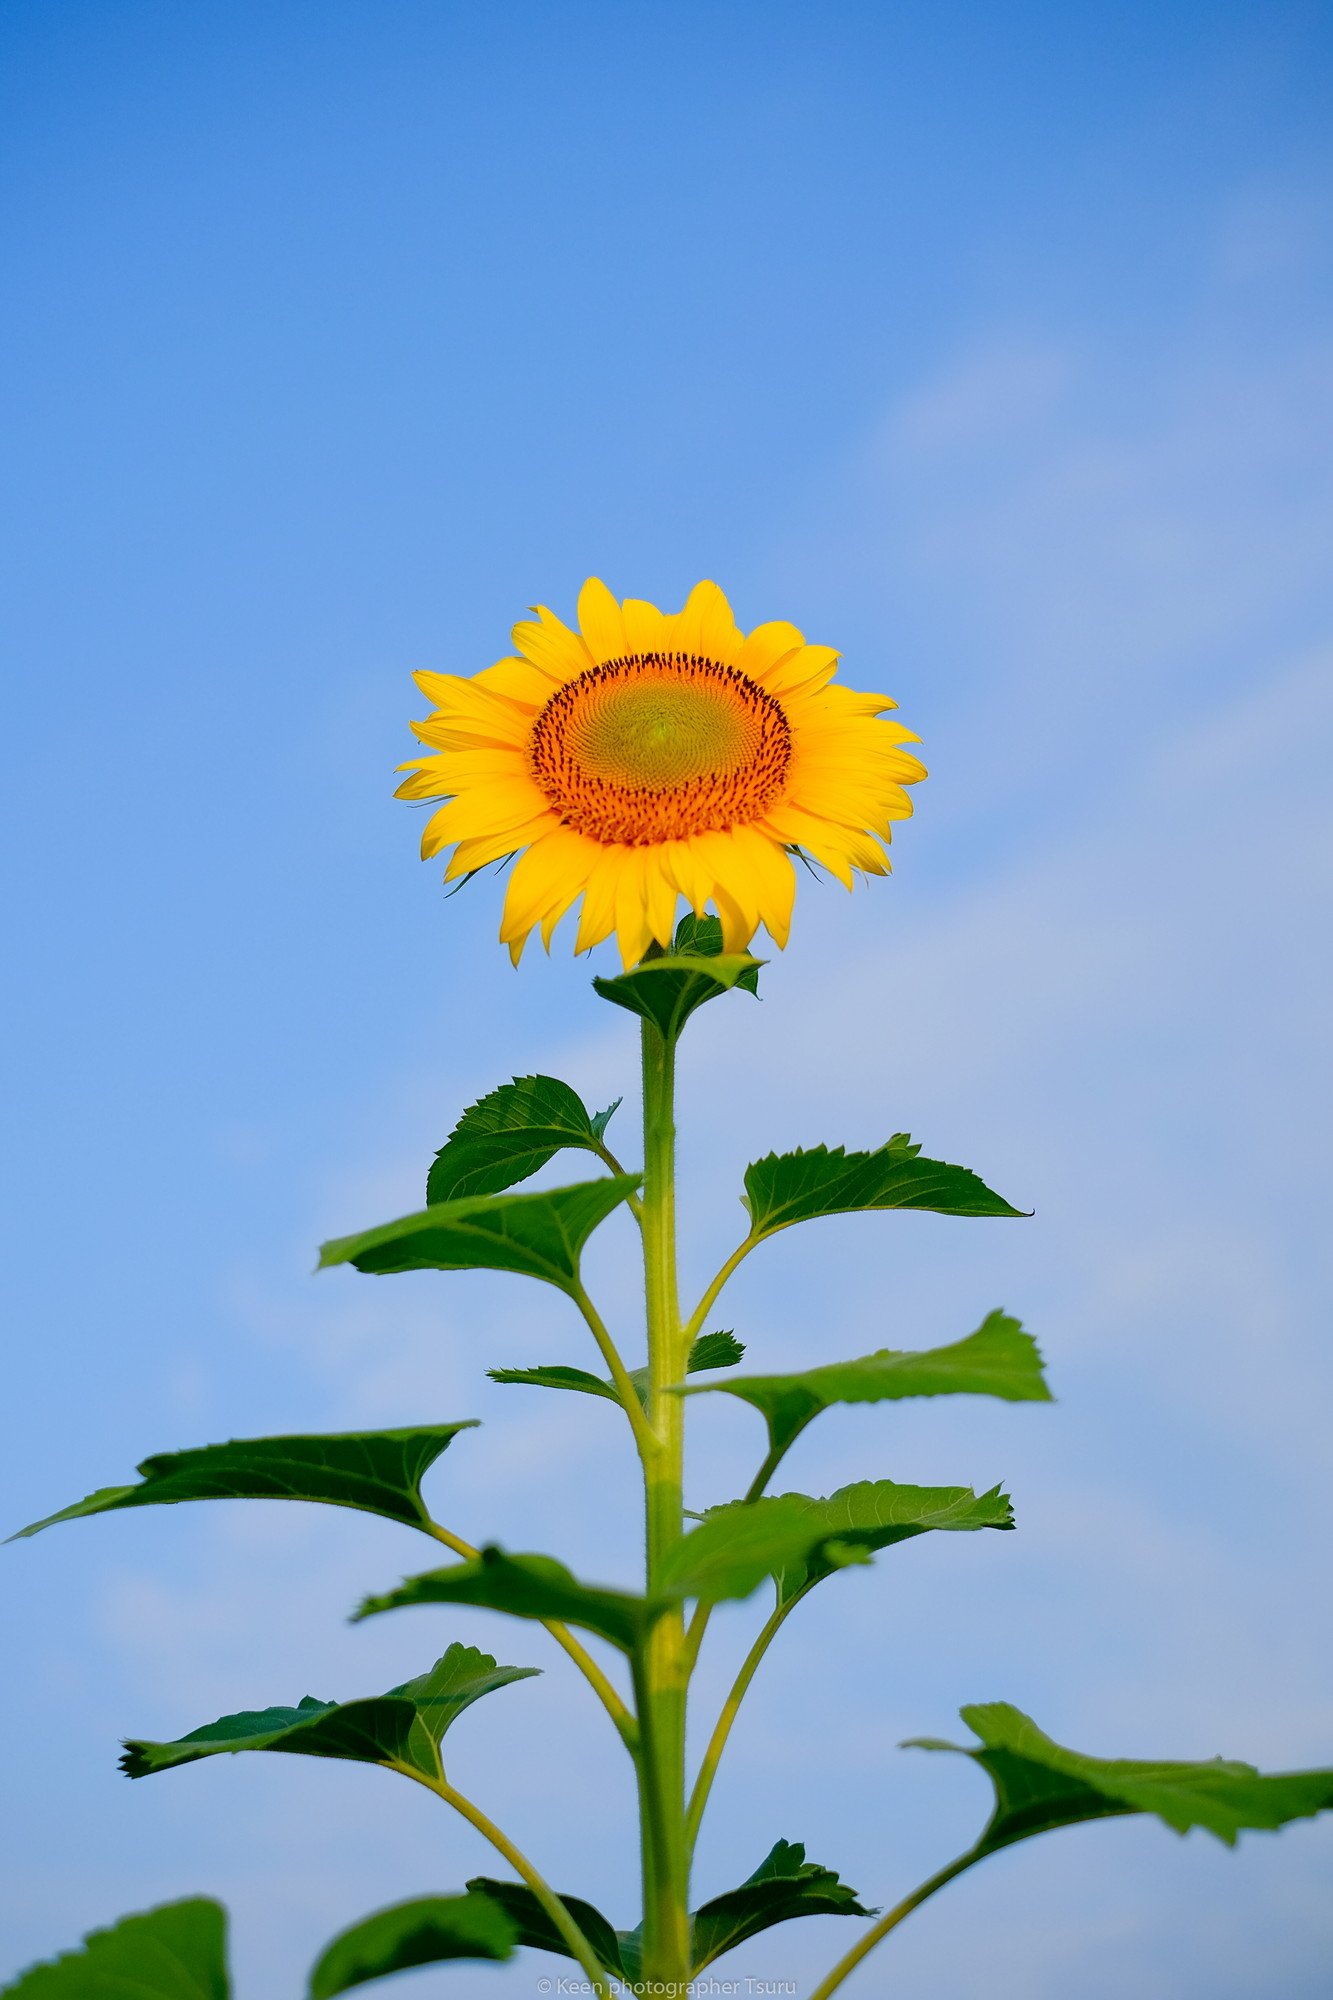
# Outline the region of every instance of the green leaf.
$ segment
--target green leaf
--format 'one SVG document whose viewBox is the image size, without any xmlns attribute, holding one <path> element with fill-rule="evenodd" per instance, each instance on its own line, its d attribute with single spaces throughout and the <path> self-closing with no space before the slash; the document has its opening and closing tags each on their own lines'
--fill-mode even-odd
<svg viewBox="0 0 1333 2000">
<path fill-rule="evenodd" d="M 429 1205 L 502 1191 L 536 1172 L 561 1150 L 569 1148 L 597 1154 L 608 1123 L 620 1100 L 593 1117 L 570 1086 L 554 1078 L 536 1074 L 504 1084 L 465 1110 L 443 1148 L 436 1155 L 427 1179 L 426 1198 Z"/>
<path fill-rule="evenodd" d="M 594 978 L 593 985 L 600 996 L 650 1021 L 668 1041 L 676 1039 L 690 1015 L 703 1004 L 735 988 L 757 996 L 758 973 L 763 962 L 747 954 L 723 953 L 721 924 L 716 917 L 685 916 L 677 926 L 670 953 L 646 961 L 616 978 Z"/>
<path fill-rule="evenodd" d="M 643 1597 L 582 1584 L 557 1560 L 540 1554 L 510 1554 L 493 1545 L 482 1549 L 477 1559 L 409 1578 L 395 1591 L 366 1599 L 353 1616 L 358 1619 L 396 1608 L 420 1604 L 451 1603 L 481 1606 L 540 1621 L 559 1620 L 593 1631 L 627 1652 L 642 1638 L 649 1622 L 649 1609 Z"/>
<path fill-rule="evenodd" d="M 111 1928 L 86 1935 L 81 1948 L 31 1968 L 3 1990 L 4 2000 L 228 2000 L 231 1990 L 226 1961 L 226 1913 L 215 1901 L 199 1898 L 176 1902 L 123 1918 Z"/>
<path fill-rule="evenodd" d="M 948 1346 L 922 1351 L 883 1350 L 853 1361 L 823 1365 L 801 1373 L 749 1376 L 679 1388 L 677 1393 L 728 1393 L 752 1404 L 766 1419 L 772 1450 L 780 1453 L 820 1411 L 838 1403 L 862 1403 L 955 1393 L 986 1394 L 1009 1400 L 1051 1400 L 1036 1343 L 1018 1321 L 996 1310 L 969 1336 Z"/>
<path fill-rule="evenodd" d="M 752 1876 L 736 1889 L 705 1903 L 691 1917 L 693 1975 L 735 1946 L 771 1926 L 795 1917 L 821 1914 L 872 1915 L 834 1872 L 806 1862 L 804 1847 L 779 1841 Z M 596 1907 L 561 1892 L 561 1898 L 603 1966 L 619 1977 L 633 1982 L 641 1973 L 642 1927 L 617 1931 Z M 570 1957 L 568 1948 L 527 1886 L 482 1877 L 471 1880 L 467 1886 L 499 1902 L 516 1927 L 520 1944 Z"/>
<path fill-rule="evenodd" d="M 458 1423 L 402 1430 L 238 1440 L 149 1457 L 137 1468 L 142 1484 L 99 1489 L 82 1500 L 17 1532 L 11 1541 L 32 1535 L 55 1523 L 124 1508 L 210 1499 L 256 1498 L 322 1502 L 379 1514 L 414 1527 L 429 1526 L 430 1518 L 420 1494 L 420 1480 L 460 1431 L 475 1426 L 476 1419 Z"/>
<path fill-rule="evenodd" d="M 913 1739 L 910 1746 L 969 1755 L 987 1771 L 996 1792 L 995 1809 L 976 1846 L 976 1859 L 1014 1842 L 1055 1828 L 1109 1816 L 1151 1812 L 1180 1834 L 1198 1825 L 1232 1846 L 1243 1829 L 1274 1829 L 1292 1820 L 1333 1808 L 1333 1769 L 1266 1775 L 1247 1764 L 1217 1759 L 1199 1762 L 1145 1762 L 1087 1757 L 1054 1743 L 1030 1718 L 1008 1703 L 963 1707 L 961 1717 L 980 1739 L 981 1747 L 961 1746 L 936 1739 Z"/>
<path fill-rule="evenodd" d="M 748 1596 L 769 1575 L 777 1581 L 779 1602 L 788 1602 L 805 1587 L 840 1567 L 869 1561 L 873 1552 L 932 1530 L 1010 1529 L 1013 1525 L 1011 1503 L 998 1487 L 979 1496 L 964 1487 L 927 1488 L 884 1481 L 854 1483 L 821 1500 L 795 1493 L 716 1507 L 671 1552 L 662 1569 L 662 1589 L 667 1596 L 712 1602 Z"/>
<path fill-rule="evenodd" d="M 916 1209 L 957 1216 L 1017 1216 L 1023 1213 L 998 1196 L 968 1169 L 918 1157 L 921 1151 L 906 1134 L 897 1134 L 875 1152 L 862 1153 L 821 1147 L 780 1155 L 769 1155 L 747 1168 L 745 1175 L 745 1203 L 751 1216 L 753 1239 L 761 1239 L 795 1223 L 828 1215 L 880 1209 Z"/>
<path fill-rule="evenodd" d="M 613 1176 L 565 1188 L 528 1194 L 481 1196 L 442 1203 L 366 1232 L 328 1242 L 320 1249 L 320 1269 L 347 1262 L 366 1273 L 388 1274 L 421 1269 L 490 1269 L 507 1271 L 542 1279 L 573 1295 L 578 1286 L 578 1256 L 591 1233 L 639 1184 L 639 1176 Z"/>
<path fill-rule="evenodd" d="M 561 1365 L 551 1365 L 527 1369 L 495 1369 L 487 1371 L 490 1378 L 498 1383 L 542 1387 L 588 1394 L 619 1404 L 620 1399 L 613 1382 L 576 1367 Z M 744 1346 L 728 1331 L 719 1331 L 699 1337 L 692 1345 L 687 1363 L 690 1373 L 733 1366 L 744 1354 Z M 646 1367 L 630 1371 L 629 1378 L 646 1406 L 650 1373 Z"/>
<path fill-rule="evenodd" d="M 721 1955 L 773 1925 L 804 1916 L 830 1914 L 866 1917 L 873 1915 L 835 1872 L 806 1861 L 804 1845 L 779 1841 L 752 1875 L 737 1888 L 702 1905 L 692 1918 L 692 1973 L 697 1974 Z"/>
<path fill-rule="evenodd" d="M 493 1369 L 487 1371 L 489 1378 L 498 1383 L 547 1388 L 575 1392 L 603 1398 L 619 1404 L 620 1398 L 612 1382 L 580 1368 L 563 1365 L 549 1365 L 523 1369 Z"/>
<path fill-rule="evenodd" d="M 718 1370 L 737 1365 L 745 1354 L 745 1344 L 737 1340 L 732 1330 L 719 1330 L 701 1336 L 694 1341 L 687 1360 L 687 1372 L 693 1373 Z"/>
<path fill-rule="evenodd" d="M 700 916 L 688 911 L 678 922 L 671 944 L 671 953 L 678 956 L 715 957 L 723 955 L 723 931 L 720 919 L 711 913 Z"/>
<path fill-rule="evenodd" d="M 516 1926 L 494 1899 L 471 1891 L 464 1895 L 417 1898 L 380 1911 L 344 1931 L 329 1944 L 310 1973 L 309 2000 L 331 2000 L 349 1989 L 397 1971 L 450 1960 L 503 1961 L 511 1958 L 520 1939 Z"/>
<path fill-rule="evenodd" d="M 497 1903 L 516 1930 L 517 1944 L 571 1958 L 570 1949 L 531 1890 L 524 1884 L 479 1877 L 469 1880 L 467 1888 Z M 622 1933 L 618 1933 L 600 1911 L 582 1899 L 557 1891 L 562 1903 L 587 1940 L 600 1964 L 619 1977 L 632 1977 L 638 1969 L 625 1963 L 621 1954 Z"/>
<path fill-rule="evenodd" d="M 536 1673 L 536 1668 L 499 1667 L 492 1656 L 455 1642 L 428 1672 L 380 1696 L 338 1704 L 305 1697 L 297 1706 L 231 1714 L 171 1742 L 127 1740 L 121 1767 L 130 1778 L 138 1778 L 224 1752 L 267 1751 L 310 1755 L 402 1767 L 436 1778 L 442 1775 L 440 1744 L 449 1727 L 468 1706 L 493 1690 Z"/>
</svg>

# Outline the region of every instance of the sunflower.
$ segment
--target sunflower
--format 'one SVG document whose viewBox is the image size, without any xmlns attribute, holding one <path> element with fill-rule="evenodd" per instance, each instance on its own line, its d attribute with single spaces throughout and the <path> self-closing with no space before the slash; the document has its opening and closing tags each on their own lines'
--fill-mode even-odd
<svg viewBox="0 0 1333 2000">
<path fill-rule="evenodd" d="M 892 822 L 913 811 L 905 787 L 926 776 L 922 764 L 901 746 L 919 740 L 897 723 L 881 720 L 894 701 L 834 684 L 837 651 L 812 644 L 789 622 L 769 622 L 742 636 L 723 591 L 702 581 L 676 615 L 634 598 L 618 602 L 601 580 L 589 579 L 579 595 L 577 632 L 541 605 L 513 630 L 515 653 L 471 678 L 425 672 L 413 676 L 435 710 L 411 728 L 429 752 L 399 767 L 409 774 L 395 795 L 415 801 L 444 800 L 422 834 L 423 859 L 452 845 L 446 880 L 513 856 L 500 934 L 516 965 L 528 935 L 539 926 L 548 950 L 556 924 L 582 896 L 575 950 L 584 952 L 615 933 L 625 967 L 638 963 L 652 942 L 669 945 L 679 896 L 700 916 L 712 904 L 728 951 L 744 951 L 762 922 L 779 948 L 787 942 L 795 889 L 793 854 L 811 856 L 851 889 L 856 873 L 885 874 Z"/>
</svg>

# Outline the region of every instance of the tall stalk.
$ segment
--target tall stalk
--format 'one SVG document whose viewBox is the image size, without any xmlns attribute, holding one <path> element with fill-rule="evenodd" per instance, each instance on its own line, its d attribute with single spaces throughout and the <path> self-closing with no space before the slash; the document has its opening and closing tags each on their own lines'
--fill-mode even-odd
<svg viewBox="0 0 1333 2000">
<path fill-rule="evenodd" d="M 647 1415 L 651 1441 L 644 1455 L 646 1498 L 646 1588 L 650 1598 L 657 1596 L 663 1565 L 682 1534 L 684 1401 L 666 1390 L 683 1379 L 686 1359 L 677 1290 L 674 1185 L 674 1042 L 645 1019 L 642 1030 L 644 1157 L 642 1216 L 649 1367 Z M 685 1718 L 688 1660 L 683 1611 L 679 1606 L 655 1620 L 636 1671 L 641 1736 L 640 1787 L 644 1821 L 644 1975 L 667 1993 L 683 1992 L 689 1976 L 688 1853 L 685 1826 Z"/>
</svg>

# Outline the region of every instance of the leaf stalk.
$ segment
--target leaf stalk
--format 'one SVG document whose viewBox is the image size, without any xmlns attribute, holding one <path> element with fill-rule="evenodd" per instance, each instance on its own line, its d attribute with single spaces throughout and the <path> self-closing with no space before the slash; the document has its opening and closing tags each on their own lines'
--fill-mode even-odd
<svg viewBox="0 0 1333 2000">
<path fill-rule="evenodd" d="M 926 1900 L 980 1858 L 975 1846 L 952 1861 L 921 1884 L 866 1932 L 811 1993 L 810 2000 L 828 2000 L 879 1943 Z"/>
</svg>

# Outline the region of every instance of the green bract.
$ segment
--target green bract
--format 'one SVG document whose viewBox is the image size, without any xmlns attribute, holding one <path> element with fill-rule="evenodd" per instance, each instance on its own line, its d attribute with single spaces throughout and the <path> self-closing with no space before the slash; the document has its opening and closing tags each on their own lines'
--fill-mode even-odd
<svg viewBox="0 0 1333 2000">
<path fill-rule="evenodd" d="M 716 955 L 707 959 L 694 955 L 675 953 L 652 959 L 615 978 L 597 978 L 592 983 L 601 997 L 636 1014 L 666 1038 L 675 1039 L 695 1009 L 735 988 L 756 995 L 758 974 L 763 962 L 746 955 Z"/>
<path fill-rule="evenodd" d="M 782 1839 L 741 1884 L 697 1903 L 691 1883 L 694 1849 L 740 1705 L 789 1614 L 825 1578 L 919 1536 L 1014 1528 L 1013 1508 L 1001 1488 L 859 1480 L 826 1496 L 764 1492 L 781 1459 L 816 1416 L 834 1406 L 964 1394 L 1028 1403 L 1050 1402 L 1040 1353 L 1017 1319 L 993 1310 L 970 1335 L 946 1345 L 829 1360 L 823 1336 L 804 1369 L 733 1373 L 747 1351 L 731 1331 L 712 1330 L 714 1305 L 740 1263 L 772 1234 L 826 1216 L 886 1209 L 1014 1218 L 1021 1213 L 967 1168 L 928 1159 L 902 1133 L 867 1153 L 820 1147 L 761 1158 L 745 1171 L 746 1232 L 693 1306 L 680 1302 L 676 1252 L 674 1067 L 678 1034 L 701 1004 L 756 989 L 759 960 L 723 950 L 717 919 L 688 917 L 663 952 L 595 988 L 639 1023 L 643 1101 L 643 1172 L 625 1172 L 605 1142 L 612 1107 L 593 1115 L 572 1087 L 544 1074 L 513 1079 L 466 1109 L 429 1168 L 424 1210 L 325 1244 L 319 1264 L 372 1272 L 490 1270 L 538 1278 L 574 1302 L 601 1359 L 597 1372 L 576 1362 L 490 1369 L 491 1380 L 589 1395 L 620 1411 L 624 1432 L 598 1432 L 602 1504 L 645 1522 L 643 1567 L 631 1586 L 588 1584 L 553 1554 L 509 1552 L 486 1539 L 476 1491 L 457 1481 L 466 1521 L 445 1526 L 426 1510 L 420 1482 L 468 1420 L 392 1430 L 238 1440 L 145 1459 L 138 1484 L 103 1489 L 24 1531 L 100 1512 L 205 1499 L 290 1499 L 355 1508 L 410 1526 L 450 1551 L 448 1562 L 364 1599 L 357 1620 L 390 1610 L 455 1607 L 541 1624 L 602 1706 L 631 1765 L 640 1825 L 625 1835 L 642 1857 L 642 1913 L 621 1929 L 581 1895 L 561 1891 L 446 1769 L 441 1744 L 452 1723 L 480 1697 L 534 1673 L 455 1641 L 427 1672 L 372 1698 L 236 1711 L 170 1742 L 129 1739 L 122 1766 L 135 1779 L 229 1752 L 285 1753 L 377 1764 L 433 1793 L 504 1861 L 505 1875 L 473 1877 L 464 1891 L 413 1895 L 348 1926 L 319 1955 L 307 2000 L 324 2000 L 415 1967 L 504 1961 L 526 1947 L 561 1954 L 579 1968 L 580 1989 L 609 2000 L 612 1980 L 673 2000 L 703 1971 L 771 1925 L 827 1914 L 870 1923 L 808 1998 L 828 2000 L 913 1908 L 994 1850 L 1046 1830 L 1113 1815 L 1152 1814 L 1179 1831 L 1202 1826 L 1224 1840 L 1333 1807 L 1333 1770 L 1263 1776 L 1247 1764 L 1109 1761 L 1066 1751 L 1006 1703 L 963 1709 L 975 1744 L 921 1743 L 973 1758 L 993 1781 L 995 1810 L 977 1842 L 877 1917 L 837 1875 Z M 222 1910 L 198 1900 L 131 1917 L 6 1989 L 17 2000 L 229 2000 Z M 735 1478 L 734 1497 L 699 1514 L 686 1508 L 684 1432 L 699 1393 L 733 1395 L 763 1416 L 768 1451 Z M 584 1288 L 580 1259 L 592 1231 L 622 1205 L 642 1247 L 644 1320 L 609 1326 Z M 698 1760 L 686 1767 L 692 1681 L 715 1607 L 765 1591 L 762 1617 L 716 1717 L 688 1741 Z M 600 1162 L 597 1178 L 538 1192 L 509 1192 L 569 1149 Z M 642 1496 L 627 1498 L 618 1482 L 631 1449 L 642 1472 Z M 816 1740 L 822 1717 L 817 1703 L 800 1720 Z M 1026 1973 L 1014 1965 L 1005 1978 L 1021 1992 Z M 516 1754 L 542 1764 L 525 1738 Z M 887 1592 L 890 1574 L 864 1582 Z"/>
</svg>

